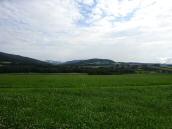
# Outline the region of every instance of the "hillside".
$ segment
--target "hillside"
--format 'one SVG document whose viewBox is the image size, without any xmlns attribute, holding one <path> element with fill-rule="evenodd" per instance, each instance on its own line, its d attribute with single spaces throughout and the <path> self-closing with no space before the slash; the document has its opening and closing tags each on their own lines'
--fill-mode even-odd
<svg viewBox="0 0 172 129">
<path fill-rule="evenodd" d="M 49 63 L 38 60 L 31 58 L 18 55 L 16 55 L 0 52 L 0 73 L 20 73 L 37 72 L 44 72 L 48 71 L 47 69 L 52 66 Z"/>
<path fill-rule="evenodd" d="M 8 64 L 15 65 L 48 65 L 48 63 L 42 61 L 27 57 L 25 57 L 18 55 L 9 54 L 1 52 L 0 53 L 0 64 L 3 65 L 10 65 Z"/>
</svg>

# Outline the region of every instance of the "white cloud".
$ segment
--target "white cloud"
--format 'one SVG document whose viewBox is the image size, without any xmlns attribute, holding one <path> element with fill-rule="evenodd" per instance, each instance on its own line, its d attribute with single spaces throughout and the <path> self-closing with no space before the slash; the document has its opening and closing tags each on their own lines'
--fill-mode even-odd
<svg viewBox="0 0 172 129">
<path fill-rule="evenodd" d="M 82 2 L 85 4 L 89 5 L 93 5 L 94 4 L 94 0 L 83 0 Z"/>
<path fill-rule="evenodd" d="M 171 59 L 172 53 L 171 51 L 172 47 L 172 2 L 168 0 L 96 0 L 30 0 L 2 0 L 0 3 L 0 50 L 2 51 L 19 54 L 36 58 L 43 59 L 65 60 L 81 58 L 90 58 L 95 57 L 110 58 L 119 61 L 129 61 L 152 62 L 160 62 L 164 59 Z M 82 6 L 78 6 L 79 2 Z M 81 24 L 77 24 L 79 20 Z"/>
<path fill-rule="evenodd" d="M 170 57 L 163 57 L 165 58 L 160 58 L 162 64 L 163 63 L 172 64 L 172 58 Z"/>
</svg>

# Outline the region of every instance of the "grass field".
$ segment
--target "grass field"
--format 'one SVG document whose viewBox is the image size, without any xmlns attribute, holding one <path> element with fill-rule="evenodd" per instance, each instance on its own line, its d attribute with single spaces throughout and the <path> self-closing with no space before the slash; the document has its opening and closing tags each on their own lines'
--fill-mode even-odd
<svg viewBox="0 0 172 129">
<path fill-rule="evenodd" d="M 46 75 L 32 74 L 28 75 L 2 74 L 0 77 L 0 129 L 67 129 L 172 129 L 172 75 L 162 74 L 144 74 L 122 75 L 101 76 L 77 75 Z"/>
</svg>

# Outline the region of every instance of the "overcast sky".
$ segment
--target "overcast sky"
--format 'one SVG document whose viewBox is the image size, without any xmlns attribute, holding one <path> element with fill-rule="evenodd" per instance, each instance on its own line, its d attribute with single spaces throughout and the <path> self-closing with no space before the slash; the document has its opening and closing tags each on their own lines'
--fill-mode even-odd
<svg viewBox="0 0 172 129">
<path fill-rule="evenodd" d="M 63 61 L 77 59 L 100 58 L 104 58 L 113 59 L 114 61 L 137 62 L 151 62 L 172 63 L 172 0 L 0 0 L 0 51 L 31 57 L 43 60 L 51 59 L 52 60 Z"/>
</svg>

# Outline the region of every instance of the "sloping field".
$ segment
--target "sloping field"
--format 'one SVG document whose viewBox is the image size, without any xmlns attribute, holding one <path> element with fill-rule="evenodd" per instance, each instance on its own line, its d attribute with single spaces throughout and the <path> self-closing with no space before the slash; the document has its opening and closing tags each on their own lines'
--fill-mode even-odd
<svg viewBox="0 0 172 129">
<path fill-rule="evenodd" d="M 63 75 L 29 74 L 31 75 L 2 74 L 0 77 L 0 129 L 57 129 L 61 128 L 68 129 L 138 129 L 172 129 L 172 75 L 151 74 L 119 75 L 106 76 L 72 75 Z"/>
</svg>

